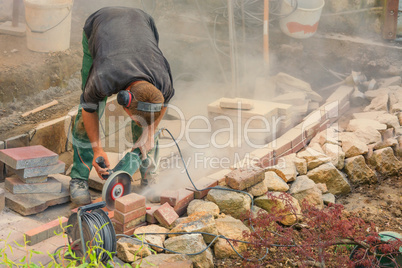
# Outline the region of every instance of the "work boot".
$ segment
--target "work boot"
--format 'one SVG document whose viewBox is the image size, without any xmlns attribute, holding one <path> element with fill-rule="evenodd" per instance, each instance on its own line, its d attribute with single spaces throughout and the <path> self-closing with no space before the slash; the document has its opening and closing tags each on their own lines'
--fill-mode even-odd
<svg viewBox="0 0 402 268">
<path fill-rule="evenodd" d="M 91 197 L 89 191 L 88 183 L 87 181 L 82 179 L 72 178 L 70 182 L 70 198 L 73 203 L 80 206 L 85 205 L 91 203 Z"/>
</svg>

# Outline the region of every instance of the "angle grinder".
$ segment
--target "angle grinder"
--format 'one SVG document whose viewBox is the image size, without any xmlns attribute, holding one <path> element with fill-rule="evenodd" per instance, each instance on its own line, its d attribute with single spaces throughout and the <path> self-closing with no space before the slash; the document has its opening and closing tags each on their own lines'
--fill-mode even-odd
<svg viewBox="0 0 402 268">
<path fill-rule="evenodd" d="M 110 210 L 114 210 L 115 206 L 115 200 L 123 196 L 131 193 L 131 183 L 132 179 L 131 175 L 127 172 L 122 170 L 116 171 L 111 169 L 107 169 L 109 174 L 102 176 L 106 181 L 103 187 L 102 192 L 102 200 L 106 203 L 106 207 Z M 102 168 L 107 168 L 105 164 L 105 160 L 101 155 L 94 161 Z"/>
</svg>

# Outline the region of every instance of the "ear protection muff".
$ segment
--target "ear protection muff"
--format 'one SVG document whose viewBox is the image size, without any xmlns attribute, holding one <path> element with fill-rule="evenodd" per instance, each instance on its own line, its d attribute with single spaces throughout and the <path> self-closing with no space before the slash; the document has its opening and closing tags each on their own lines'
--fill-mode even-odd
<svg viewBox="0 0 402 268">
<path fill-rule="evenodd" d="M 131 91 L 125 90 L 121 90 L 117 95 L 117 102 L 124 107 L 127 108 L 131 105 L 131 103 L 134 98 L 133 94 Z M 137 108 L 138 111 L 153 112 L 160 112 L 163 105 L 162 103 L 151 103 L 138 101 Z"/>
<path fill-rule="evenodd" d="M 125 90 L 121 90 L 117 95 L 117 102 L 124 107 L 127 108 L 131 105 L 132 99 L 134 98 L 132 92 Z"/>
</svg>

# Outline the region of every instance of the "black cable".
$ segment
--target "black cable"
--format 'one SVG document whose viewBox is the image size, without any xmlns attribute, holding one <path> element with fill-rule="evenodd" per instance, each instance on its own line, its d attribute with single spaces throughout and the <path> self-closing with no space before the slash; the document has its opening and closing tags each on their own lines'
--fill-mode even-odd
<svg viewBox="0 0 402 268">
<path fill-rule="evenodd" d="M 250 211 L 252 211 L 254 205 L 254 201 L 252 196 L 248 193 L 244 191 L 227 188 L 219 187 L 218 186 L 205 188 L 203 189 L 198 189 L 195 185 L 189 173 L 187 168 L 180 148 L 176 140 L 172 134 L 168 129 L 164 128 L 163 127 L 162 132 L 163 130 L 167 131 L 170 136 L 174 142 L 177 148 L 179 153 L 186 172 L 188 178 L 196 191 L 201 191 L 214 189 L 228 191 L 242 193 L 247 195 L 251 200 Z M 221 237 L 227 240 L 234 250 L 238 256 L 239 256 L 243 259 L 249 261 L 251 261 L 251 259 L 246 258 L 239 253 L 230 243 L 226 237 Z M 269 251 L 266 247 L 266 251 L 263 257 L 259 258 L 258 261 L 264 260 Z M 254 231 L 255 231 L 251 218 L 249 218 L 250 222 L 250 226 L 253 232 Z M 264 239 L 260 236 L 261 240 L 263 240 Z"/>
</svg>

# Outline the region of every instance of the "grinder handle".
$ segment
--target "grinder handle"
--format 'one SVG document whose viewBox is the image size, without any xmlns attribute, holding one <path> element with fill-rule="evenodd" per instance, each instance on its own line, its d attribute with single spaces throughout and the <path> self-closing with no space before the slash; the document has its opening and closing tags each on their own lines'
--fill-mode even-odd
<svg viewBox="0 0 402 268">
<path fill-rule="evenodd" d="M 106 166 L 104 157 L 100 156 L 96 158 L 95 161 L 101 168 L 107 168 L 107 166 Z M 108 179 L 109 176 L 112 172 L 113 171 L 109 169 L 108 172 L 109 170 L 109 174 L 105 175 L 102 175 L 103 179 Z"/>
<path fill-rule="evenodd" d="M 101 168 L 106 168 L 105 160 L 104 157 L 100 156 L 96 158 L 95 161 Z"/>
</svg>

